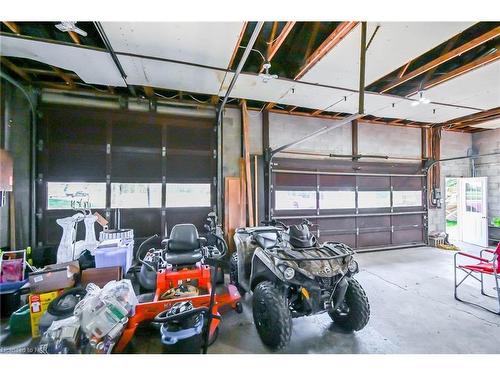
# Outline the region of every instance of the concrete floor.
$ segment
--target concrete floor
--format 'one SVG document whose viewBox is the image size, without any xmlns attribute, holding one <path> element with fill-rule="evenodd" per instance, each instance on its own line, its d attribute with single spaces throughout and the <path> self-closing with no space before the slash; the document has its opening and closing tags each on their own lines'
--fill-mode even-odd
<svg viewBox="0 0 500 375">
<path fill-rule="evenodd" d="M 357 256 L 361 269 L 357 278 L 366 290 L 371 306 L 371 320 L 361 332 L 347 333 L 336 327 L 327 314 L 294 319 L 291 343 L 282 353 L 423 353 L 500 353 L 498 338 L 500 316 L 454 300 L 453 295 L 453 252 L 426 247 L 361 254 Z M 251 296 L 244 297 L 244 312 L 240 315 L 230 311 L 224 314 L 218 339 L 209 349 L 209 353 L 270 353 L 268 349 L 262 345 L 253 323 L 251 308 Z M 137 353 L 161 353 L 158 333 L 148 331 L 137 334 L 134 344 Z M 479 295 L 477 285 L 470 283 L 463 285 L 462 296 L 477 301 L 484 301 L 494 308 L 493 301 Z M 477 248 L 465 245 L 460 247 L 477 253 Z M 493 284 L 489 282 L 487 291 L 494 294 Z"/>
</svg>

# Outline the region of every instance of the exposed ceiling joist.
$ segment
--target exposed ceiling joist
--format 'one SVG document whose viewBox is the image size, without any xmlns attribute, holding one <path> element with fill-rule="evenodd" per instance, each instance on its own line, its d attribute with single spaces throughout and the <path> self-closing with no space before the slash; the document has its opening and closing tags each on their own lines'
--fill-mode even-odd
<svg viewBox="0 0 500 375">
<path fill-rule="evenodd" d="M 65 72 L 60 69 L 56 67 L 52 66 L 52 70 L 56 73 L 55 74 L 65 81 L 65 83 L 68 87 L 73 88 L 75 87 L 75 84 L 71 76 Z"/>
<path fill-rule="evenodd" d="M 149 86 L 143 86 L 144 93 L 145 93 L 148 98 L 151 98 L 155 96 L 155 93 L 153 88 Z"/>
<path fill-rule="evenodd" d="M 80 45 L 81 43 L 80 38 L 76 32 L 72 31 L 68 31 L 68 33 L 71 38 L 75 44 Z"/>
<path fill-rule="evenodd" d="M 316 63 L 338 44 L 358 23 L 357 21 L 349 21 L 347 22 L 343 22 L 336 27 L 336 28 L 326 39 L 307 59 L 304 65 L 300 69 L 298 73 L 295 77 L 295 80 L 299 79 L 305 75 Z"/>
<path fill-rule="evenodd" d="M 271 61 L 278 51 L 284 42 L 291 31 L 296 22 L 294 21 L 290 21 L 285 24 L 279 36 L 274 40 L 271 43 L 268 47 L 267 54 L 267 61 Z M 263 70 L 262 68 L 261 71 Z"/>
<path fill-rule="evenodd" d="M 21 68 L 16 65 L 6 58 L 2 56 L 0 56 L 0 62 L 4 65 L 9 69 L 25 80 L 25 81 L 30 82 L 32 81 L 28 73 L 27 73 Z"/>
<path fill-rule="evenodd" d="M 438 127 L 454 126 L 456 127 L 460 125 L 467 124 L 469 126 L 468 124 L 478 122 L 485 121 L 485 117 L 490 119 L 493 118 L 500 117 L 500 106 L 489 110 L 476 113 L 458 118 L 439 124 L 433 126 Z"/>
<path fill-rule="evenodd" d="M 9 28 L 14 34 L 20 35 L 21 31 L 20 27 L 16 24 L 17 23 L 7 21 L 3 21 L 3 24 Z"/>
<path fill-rule="evenodd" d="M 476 69 L 493 62 L 500 58 L 500 50 L 497 50 L 496 52 L 483 56 L 479 58 L 457 68 L 426 83 L 423 87 L 424 90 L 431 88 L 452 79 Z M 407 96 L 411 96 L 417 93 L 415 91 Z"/>
<path fill-rule="evenodd" d="M 228 69 L 231 69 L 231 67 L 233 63 L 238 51 L 242 40 L 245 33 L 246 29 L 248 25 L 248 22 L 244 22 L 239 36 L 228 65 Z"/>
<path fill-rule="evenodd" d="M 380 92 L 384 93 L 426 72 L 476 47 L 500 35 L 500 25 L 494 29 L 489 31 L 470 41 L 444 54 L 422 66 L 399 78 L 384 87 Z"/>
</svg>

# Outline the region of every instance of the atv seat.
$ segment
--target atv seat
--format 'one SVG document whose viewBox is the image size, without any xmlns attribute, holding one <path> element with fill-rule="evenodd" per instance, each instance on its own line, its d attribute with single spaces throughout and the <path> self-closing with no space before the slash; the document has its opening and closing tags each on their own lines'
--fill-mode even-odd
<svg viewBox="0 0 500 375">
<path fill-rule="evenodd" d="M 170 237 L 166 243 L 166 261 L 174 266 L 189 265 L 193 265 L 200 261 L 203 257 L 201 248 L 203 244 L 203 239 L 199 237 L 196 227 L 192 224 L 177 224 L 171 229 Z"/>
</svg>

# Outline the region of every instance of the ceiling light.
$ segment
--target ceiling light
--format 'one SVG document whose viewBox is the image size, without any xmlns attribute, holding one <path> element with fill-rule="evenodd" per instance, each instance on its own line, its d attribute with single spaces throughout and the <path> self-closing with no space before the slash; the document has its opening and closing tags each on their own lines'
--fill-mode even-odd
<svg viewBox="0 0 500 375">
<path fill-rule="evenodd" d="M 269 72 L 270 67 L 271 69 L 271 64 L 269 61 L 265 61 L 263 65 L 262 66 L 264 69 L 264 73 L 259 73 L 259 77 L 262 79 L 263 83 L 266 83 L 272 79 L 276 79 L 279 77 L 276 75 L 271 75 Z"/>
<path fill-rule="evenodd" d="M 55 27 L 59 30 L 63 32 L 74 32 L 80 35 L 85 37 L 87 36 L 87 32 L 77 27 L 76 24 L 78 22 L 70 21 L 61 21 L 61 23 L 55 25 Z"/>
<path fill-rule="evenodd" d="M 412 102 L 411 105 L 413 106 L 417 106 L 421 104 L 428 104 L 432 101 L 431 100 L 425 97 L 423 91 L 419 91 L 418 96 L 419 94 L 418 100 Z"/>
</svg>

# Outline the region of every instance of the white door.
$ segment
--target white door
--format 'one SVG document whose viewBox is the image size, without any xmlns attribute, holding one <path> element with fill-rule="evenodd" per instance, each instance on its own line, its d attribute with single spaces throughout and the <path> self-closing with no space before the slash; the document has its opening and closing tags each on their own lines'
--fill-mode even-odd
<svg viewBox="0 0 500 375">
<path fill-rule="evenodd" d="M 476 177 L 472 178 L 460 178 L 460 192 L 459 197 L 460 201 L 459 208 L 458 225 L 460 229 L 462 241 L 484 247 L 488 246 L 488 231 L 487 208 L 487 177 Z"/>
</svg>

